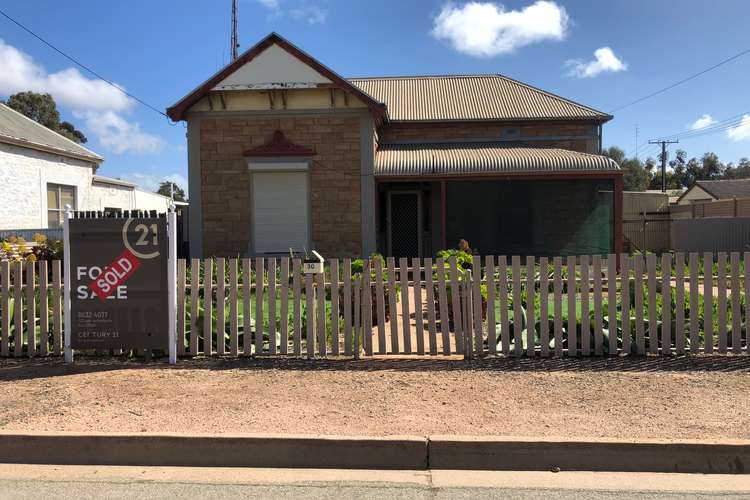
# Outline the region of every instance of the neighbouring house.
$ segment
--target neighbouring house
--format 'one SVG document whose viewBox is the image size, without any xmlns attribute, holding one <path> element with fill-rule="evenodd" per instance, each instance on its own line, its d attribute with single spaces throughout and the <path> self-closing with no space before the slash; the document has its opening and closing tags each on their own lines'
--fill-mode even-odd
<svg viewBox="0 0 750 500">
<path fill-rule="evenodd" d="M 76 210 L 85 211 L 156 210 L 163 213 L 169 207 L 170 199 L 163 196 L 138 190 L 135 184 L 97 175 L 97 170 L 104 160 L 101 156 L 30 119 L 0 103 L 0 183 L 2 190 L 0 197 L 0 231 L 56 229 L 61 227 L 66 204 Z"/>
<path fill-rule="evenodd" d="M 677 204 L 682 205 L 711 202 L 722 200 L 728 200 L 738 198 L 750 198 L 750 179 L 730 179 L 726 180 L 698 180 L 683 193 L 677 200 Z"/>
<path fill-rule="evenodd" d="M 618 253 L 622 247 L 622 172 L 615 162 L 601 155 L 602 125 L 613 116 L 501 75 L 412 76 L 346 79 L 273 32 L 167 110 L 173 121 L 186 121 L 191 201 L 190 236 L 191 256 L 270 255 L 315 248 L 327 257 L 368 255 L 376 251 L 395 257 L 428 256 L 465 238 L 481 254 L 561 255 Z"/>
<path fill-rule="evenodd" d="M 665 191 L 661 191 L 661 189 L 655 189 L 642 191 L 649 194 L 658 195 L 666 195 L 668 198 L 668 204 L 672 205 L 676 204 L 679 199 L 685 192 L 687 188 L 670 188 Z"/>
</svg>

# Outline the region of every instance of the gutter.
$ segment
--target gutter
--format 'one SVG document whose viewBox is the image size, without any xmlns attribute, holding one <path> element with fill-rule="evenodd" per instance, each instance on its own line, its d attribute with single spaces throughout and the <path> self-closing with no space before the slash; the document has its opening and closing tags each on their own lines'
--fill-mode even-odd
<svg viewBox="0 0 750 500">
<path fill-rule="evenodd" d="M 12 145 L 54 154 L 80 160 L 95 163 L 97 167 L 105 159 L 97 155 L 88 155 L 57 148 L 50 146 L 3 135 L 0 135 L 0 142 Z"/>
</svg>

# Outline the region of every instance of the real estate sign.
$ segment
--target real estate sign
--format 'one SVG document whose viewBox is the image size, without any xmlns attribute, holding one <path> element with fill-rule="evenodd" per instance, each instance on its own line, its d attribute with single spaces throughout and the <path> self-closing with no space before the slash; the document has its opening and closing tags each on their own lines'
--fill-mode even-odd
<svg viewBox="0 0 750 500">
<path fill-rule="evenodd" d="M 71 295 L 71 349 L 169 349 L 168 242 L 166 217 L 144 218 L 72 218 L 69 222 L 70 254 L 64 257 L 70 259 Z"/>
</svg>

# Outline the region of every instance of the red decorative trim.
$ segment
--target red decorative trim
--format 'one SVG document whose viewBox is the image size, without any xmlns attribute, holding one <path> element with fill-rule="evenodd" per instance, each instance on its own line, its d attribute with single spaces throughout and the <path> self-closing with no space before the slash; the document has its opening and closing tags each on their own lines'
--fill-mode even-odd
<svg viewBox="0 0 750 500">
<path fill-rule="evenodd" d="M 272 139 L 264 145 L 249 149 L 242 154 L 247 157 L 260 157 L 283 156 L 311 156 L 315 155 L 315 149 L 310 147 L 296 144 L 289 140 L 282 131 L 276 130 L 273 134 Z"/>
<path fill-rule="evenodd" d="M 242 66 L 255 58 L 272 44 L 276 44 L 301 61 L 305 63 L 332 81 L 334 87 L 339 88 L 354 95 L 365 102 L 376 117 L 380 118 L 385 114 L 386 108 L 384 104 L 376 100 L 288 41 L 279 35 L 273 32 L 243 54 L 234 62 L 226 66 L 188 95 L 182 98 L 179 102 L 167 109 L 167 115 L 174 121 L 184 120 L 185 111 L 211 91 L 216 85 Z"/>
</svg>

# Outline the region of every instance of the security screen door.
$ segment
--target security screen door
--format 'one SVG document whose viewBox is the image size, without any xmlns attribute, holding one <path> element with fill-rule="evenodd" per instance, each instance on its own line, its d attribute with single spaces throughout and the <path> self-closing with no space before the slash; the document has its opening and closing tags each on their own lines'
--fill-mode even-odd
<svg viewBox="0 0 750 500">
<path fill-rule="evenodd" d="M 420 191 L 389 191 L 388 196 L 388 229 L 387 233 L 388 245 L 388 255 L 395 257 L 416 257 L 421 256 L 422 238 L 421 195 Z"/>
</svg>

